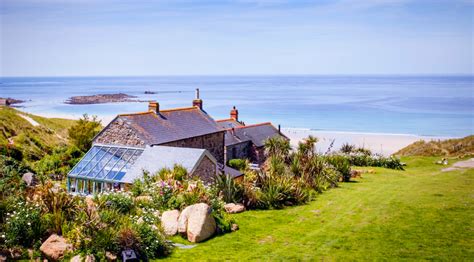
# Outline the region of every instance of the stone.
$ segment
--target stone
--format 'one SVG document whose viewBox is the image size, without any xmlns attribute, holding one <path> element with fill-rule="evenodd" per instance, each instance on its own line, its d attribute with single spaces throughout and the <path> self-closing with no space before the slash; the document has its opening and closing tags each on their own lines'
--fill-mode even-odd
<svg viewBox="0 0 474 262">
<path fill-rule="evenodd" d="M 224 205 L 224 208 L 227 213 L 232 213 L 230 214 L 236 213 L 240 213 L 246 210 L 244 205 L 239 203 L 240 204 L 229 203 Z"/>
<path fill-rule="evenodd" d="M 62 237 L 55 234 L 53 234 L 41 245 L 40 250 L 45 256 L 52 260 L 60 260 L 67 253 L 71 251 L 72 251 L 72 245 L 67 243 L 66 239 Z"/>
<path fill-rule="evenodd" d="M 352 178 L 354 178 L 361 177 L 362 171 L 358 170 L 351 170 L 350 173 Z"/>
<path fill-rule="evenodd" d="M 231 225 L 231 231 L 234 232 L 238 230 L 239 230 L 239 226 L 238 225 L 234 223 L 234 224 Z"/>
<path fill-rule="evenodd" d="M 117 256 L 108 251 L 105 253 L 105 254 L 107 261 L 117 261 Z"/>
<path fill-rule="evenodd" d="M 7 261 L 7 257 L 5 255 L 1 254 L 0 255 L 0 262 L 6 262 Z"/>
<path fill-rule="evenodd" d="M 204 241 L 210 237 L 215 233 L 216 229 L 216 223 L 214 218 L 211 214 L 211 210 L 210 206 L 204 203 L 200 203 L 187 207 L 191 210 L 188 215 L 187 224 L 187 235 L 188 241 L 195 243 Z"/>
<path fill-rule="evenodd" d="M 176 235 L 178 231 L 178 221 L 180 214 L 181 213 L 177 210 L 171 210 L 163 212 L 161 219 L 161 224 L 163 228 L 166 235 L 171 236 Z"/>
<path fill-rule="evenodd" d="M 37 184 L 37 180 L 34 174 L 30 172 L 26 172 L 28 173 L 23 174 L 22 179 L 28 187 L 29 186 L 35 186 Z"/>
<path fill-rule="evenodd" d="M 185 235 L 187 232 L 187 224 L 190 213 L 192 212 L 193 206 L 188 206 L 182 211 L 178 219 L 178 233 Z"/>
</svg>

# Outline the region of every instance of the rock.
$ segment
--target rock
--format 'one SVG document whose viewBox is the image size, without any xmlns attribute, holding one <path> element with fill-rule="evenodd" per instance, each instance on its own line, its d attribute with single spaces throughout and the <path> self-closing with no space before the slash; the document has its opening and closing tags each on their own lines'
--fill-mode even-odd
<svg viewBox="0 0 474 262">
<path fill-rule="evenodd" d="M 5 255 L 1 254 L 0 255 L 0 262 L 6 262 L 7 261 L 7 257 Z"/>
<path fill-rule="evenodd" d="M 180 214 L 181 213 L 177 210 L 168 210 L 170 211 L 165 211 L 162 215 L 161 220 L 161 224 L 163 228 L 166 235 L 172 236 L 177 234 L 178 230 L 178 221 Z"/>
<path fill-rule="evenodd" d="M 181 214 L 178 221 L 178 231 L 182 232 L 185 227 L 186 229 L 187 237 L 189 241 L 195 243 L 203 241 L 207 239 L 213 235 L 216 230 L 216 223 L 214 218 L 211 214 L 211 209 L 208 204 L 203 203 L 199 203 L 186 207 Z"/>
<path fill-rule="evenodd" d="M 150 196 L 139 196 L 134 199 L 137 201 L 150 202 L 152 201 L 152 197 Z"/>
<path fill-rule="evenodd" d="M 95 257 L 92 255 L 87 255 L 84 261 L 87 262 L 95 262 Z"/>
<path fill-rule="evenodd" d="M 33 173 L 29 172 L 27 173 L 26 173 L 22 176 L 22 180 L 26 183 L 27 186 L 35 186 L 37 184 L 37 180 L 35 175 Z"/>
<path fill-rule="evenodd" d="M 58 260 L 62 258 L 65 254 L 71 251 L 72 251 L 72 245 L 67 243 L 65 239 L 62 237 L 55 234 L 53 234 L 41 245 L 40 250 L 43 254 L 52 260 Z"/>
<path fill-rule="evenodd" d="M 82 258 L 81 255 L 77 255 L 73 257 L 72 257 L 70 261 L 71 262 L 82 262 Z"/>
<path fill-rule="evenodd" d="M 350 173 L 352 178 L 354 178 L 361 177 L 362 171 L 358 170 L 351 170 Z"/>
<path fill-rule="evenodd" d="M 117 260 L 117 256 L 108 251 L 105 253 L 105 254 L 107 261 L 115 261 Z"/>
<path fill-rule="evenodd" d="M 244 211 L 245 211 L 245 206 L 241 204 L 240 204 L 229 203 L 224 205 L 224 208 L 227 213 L 240 213 Z"/>
<path fill-rule="evenodd" d="M 188 206 L 182 211 L 178 219 L 178 233 L 182 234 L 186 234 L 187 232 L 187 225 L 189 216 L 192 211 L 192 207 L 194 206 Z"/>
<path fill-rule="evenodd" d="M 238 230 L 239 230 L 239 226 L 238 225 L 234 223 L 234 224 L 231 225 L 231 231 L 234 232 Z"/>
</svg>

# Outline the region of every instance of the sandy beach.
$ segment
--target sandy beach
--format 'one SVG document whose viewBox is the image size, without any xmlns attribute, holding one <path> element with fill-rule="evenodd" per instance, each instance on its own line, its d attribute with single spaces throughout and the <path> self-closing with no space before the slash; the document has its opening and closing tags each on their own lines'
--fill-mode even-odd
<svg viewBox="0 0 474 262">
<path fill-rule="evenodd" d="M 317 137 L 319 141 L 317 144 L 317 150 L 322 153 L 326 152 L 333 140 L 334 144 L 332 150 L 338 150 L 344 142 L 369 149 L 374 153 L 382 154 L 387 156 L 396 152 L 400 149 L 416 141 L 420 140 L 431 141 L 429 140 L 447 139 L 452 137 L 429 137 L 405 134 L 392 134 L 370 133 L 343 132 L 339 131 L 320 131 L 308 129 L 288 128 L 283 128 L 282 131 L 285 135 L 291 139 L 291 144 L 293 147 L 297 147 L 298 142 L 310 135 Z"/>
</svg>

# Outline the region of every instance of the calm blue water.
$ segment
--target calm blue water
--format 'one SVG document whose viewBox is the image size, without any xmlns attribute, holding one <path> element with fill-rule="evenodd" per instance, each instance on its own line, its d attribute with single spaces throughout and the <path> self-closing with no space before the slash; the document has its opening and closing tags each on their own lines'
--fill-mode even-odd
<svg viewBox="0 0 474 262">
<path fill-rule="evenodd" d="M 196 86 L 200 88 L 205 110 L 217 119 L 228 118 L 229 109 L 234 105 L 239 109 L 241 119 L 248 123 L 271 121 L 284 127 L 300 127 L 320 130 L 410 134 L 434 136 L 462 136 L 474 133 L 474 76 L 401 77 L 397 76 L 232 76 L 190 76 L 188 77 L 75 77 L 61 78 L 55 77 L 33 78 L 0 78 L 0 97 L 11 97 L 30 101 L 24 104 L 24 111 L 47 116 L 61 116 L 78 117 L 84 113 L 101 117 L 109 120 L 118 113 L 144 111 L 147 107 L 146 103 L 131 103 L 88 105 L 68 105 L 63 103 L 69 96 L 121 92 L 136 96 L 144 100 L 154 99 L 159 101 L 162 108 L 190 106 Z M 144 95 L 145 90 L 161 92 L 155 95 Z"/>
</svg>

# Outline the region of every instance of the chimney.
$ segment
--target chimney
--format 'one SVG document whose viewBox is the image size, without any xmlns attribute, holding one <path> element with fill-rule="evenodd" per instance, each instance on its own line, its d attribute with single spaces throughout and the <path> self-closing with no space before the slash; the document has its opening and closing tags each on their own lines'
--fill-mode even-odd
<svg viewBox="0 0 474 262">
<path fill-rule="evenodd" d="M 199 89 L 198 87 L 196 90 L 196 97 L 193 101 L 193 106 L 198 107 L 202 110 L 203 108 L 203 102 L 200 98 Z"/>
<path fill-rule="evenodd" d="M 238 111 L 234 105 L 233 108 L 230 112 L 230 118 L 236 121 L 238 121 Z"/>
<path fill-rule="evenodd" d="M 279 123 L 278 127 L 278 131 L 280 135 L 281 133 L 281 125 Z"/>
<path fill-rule="evenodd" d="M 151 111 L 157 114 L 159 114 L 159 103 L 156 101 L 149 101 L 148 110 L 149 111 Z"/>
</svg>

